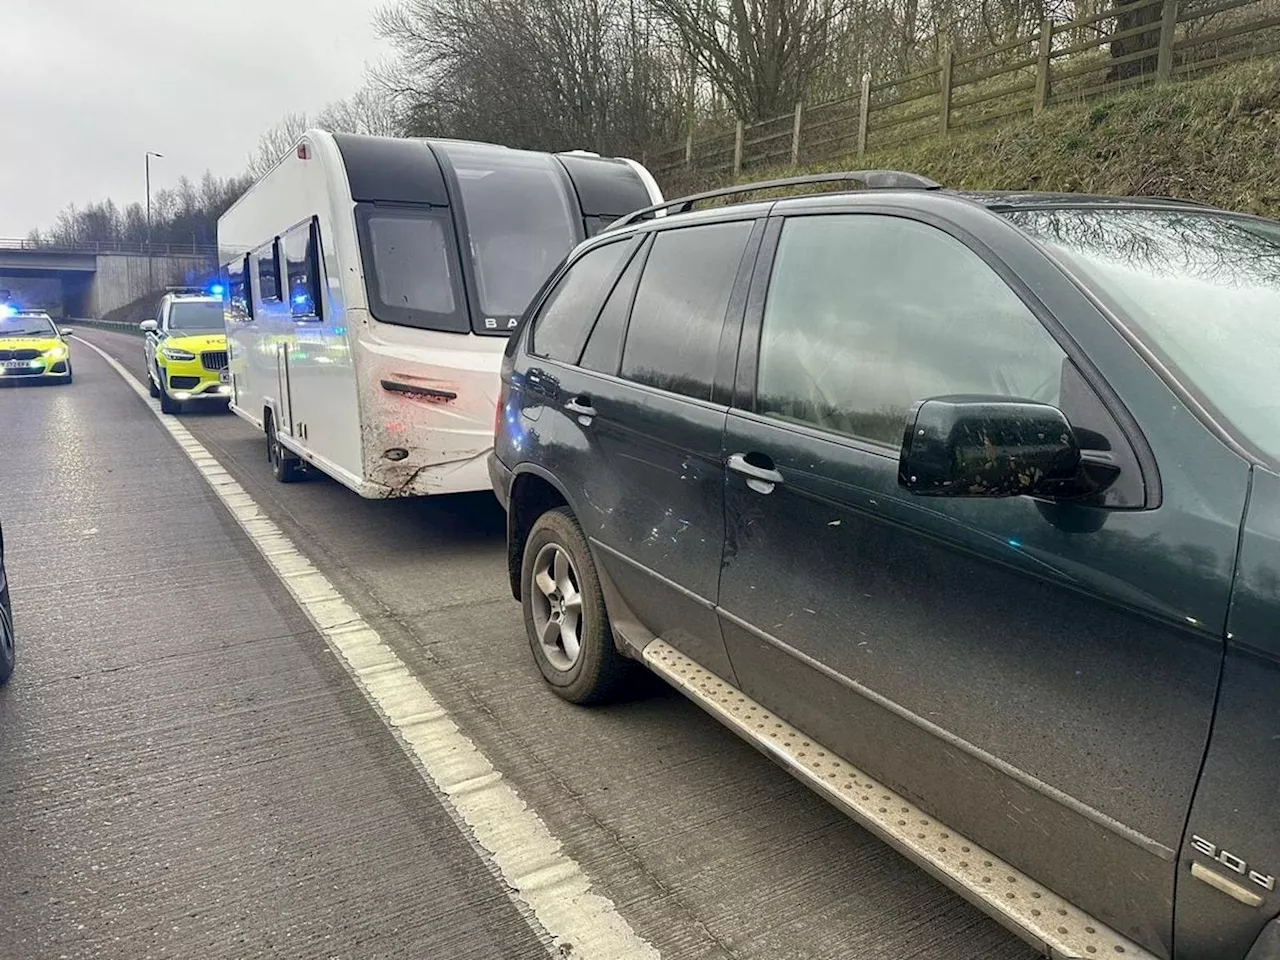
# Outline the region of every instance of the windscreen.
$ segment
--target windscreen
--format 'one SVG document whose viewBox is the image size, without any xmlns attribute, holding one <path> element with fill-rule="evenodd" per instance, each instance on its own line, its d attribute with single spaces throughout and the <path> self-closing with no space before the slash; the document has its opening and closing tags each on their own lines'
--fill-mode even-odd
<svg viewBox="0 0 1280 960">
<path fill-rule="evenodd" d="M 23 337 L 53 337 L 57 335 L 54 325 L 48 315 L 0 315 L 0 339 Z"/>
<path fill-rule="evenodd" d="M 186 333 L 207 332 L 205 333 L 224 332 L 224 312 L 222 300 L 216 301 L 178 301 L 171 304 L 168 321 L 168 330 Z"/>
<path fill-rule="evenodd" d="M 477 332 L 509 332 L 512 322 L 521 315 L 538 289 L 582 237 L 581 219 L 563 171 L 551 155 L 464 144 L 443 144 L 438 147 L 451 163 L 458 180 L 469 241 L 469 252 L 478 291 L 480 316 L 476 318 Z"/>
<path fill-rule="evenodd" d="M 1269 457 L 1280 461 L 1280 396 L 1275 387 L 1280 350 L 1280 223 L 1197 211 L 1085 208 L 1014 211 L 1006 215 L 1017 225 L 1062 254 L 1103 297 L 1121 311 L 1147 345 L 1246 440 Z"/>
</svg>

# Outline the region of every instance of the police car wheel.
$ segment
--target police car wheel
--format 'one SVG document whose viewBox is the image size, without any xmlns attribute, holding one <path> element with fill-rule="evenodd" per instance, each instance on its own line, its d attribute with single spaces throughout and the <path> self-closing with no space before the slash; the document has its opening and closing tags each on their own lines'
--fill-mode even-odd
<svg viewBox="0 0 1280 960">
<path fill-rule="evenodd" d="M 152 398 L 157 398 L 161 395 L 153 373 L 149 372 L 148 375 L 148 385 L 149 393 Z"/>
<path fill-rule="evenodd" d="M 182 404 L 171 397 L 162 386 L 159 390 L 160 407 L 162 412 L 166 414 L 177 414 L 181 412 L 182 408 Z"/>
</svg>

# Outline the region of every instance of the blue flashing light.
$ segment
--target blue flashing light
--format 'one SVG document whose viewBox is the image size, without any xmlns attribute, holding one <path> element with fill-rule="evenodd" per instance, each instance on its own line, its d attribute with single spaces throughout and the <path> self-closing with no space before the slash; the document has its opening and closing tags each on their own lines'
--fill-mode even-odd
<svg viewBox="0 0 1280 960">
<path fill-rule="evenodd" d="M 225 287 L 219 283 L 214 283 L 209 288 L 209 293 L 214 296 L 222 296 L 225 291 Z"/>
<path fill-rule="evenodd" d="M 3 302 L 0 306 L 0 318 L 6 318 L 14 316 L 16 313 L 16 309 L 11 305 Z"/>
<path fill-rule="evenodd" d="M 1016 549 L 1021 548 L 1022 544 L 1018 539 L 1008 538 L 1008 545 Z"/>
<path fill-rule="evenodd" d="M 300 305 L 307 304 L 309 301 L 309 297 L 304 294 L 298 294 L 293 297 L 293 303 Z"/>
</svg>

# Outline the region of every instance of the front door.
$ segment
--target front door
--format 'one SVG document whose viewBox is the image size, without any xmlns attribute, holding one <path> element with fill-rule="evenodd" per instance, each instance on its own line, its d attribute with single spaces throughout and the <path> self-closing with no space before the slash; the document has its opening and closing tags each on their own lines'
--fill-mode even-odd
<svg viewBox="0 0 1280 960">
<path fill-rule="evenodd" d="M 748 319 L 738 383 L 748 387 L 729 415 L 726 436 L 726 556 L 719 590 L 722 627 L 732 666 L 745 692 L 956 829 L 1102 919 L 1157 951 L 1169 951 L 1175 858 L 1207 735 L 1218 674 L 1228 584 L 1216 560 L 1231 548 L 1234 526 L 1203 517 L 1192 485 L 1175 490 L 1180 473 L 1167 469 L 1163 503 L 1157 510 L 1127 438 L 1033 309 L 966 243 L 936 226 L 903 217 L 853 212 L 783 220 L 764 306 Z M 912 497 L 897 484 L 898 453 L 911 406 L 921 399 L 958 393 L 1020 397 L 1060 405 L 1079 428 L 1102 435 L 1125 470 L 1109 509 L 1051 505 L 1026 498 L 987 500 Z"/>
<path fill-rule="evenodd" d="M 736 341 L 737 317 L 726 324 L 726 316 L 743 309 L 732 293 L 747 282 L 754 221 L 747 219 L 662 231 L 633 256 L 631 244 L 612 244 L 587 252 L 551 294 L 532 327 L 530 364 L 522 391 L 541 400 L 524 406 L 523 428 L 541 448 L 538 460 L 568 484 L 570 498 L 603 575 L 611 619 L 636 644 L 658 635 L 723 676 L 730 675 L 714 609 L 724 531 L 720 452 L 728 404 L 713 398 L 718 366 L 726 384 L 730 375 L 720 363 L 727 325 Z M 575 302 L 574 280 L 620 264 L 608 251 L 625 246 L 631 259 L 607 298 L 586 341 L 563 335 L 562 315 L 581 316 L 581 303 L 563 312 L 557 304 Z"/>
</svg>

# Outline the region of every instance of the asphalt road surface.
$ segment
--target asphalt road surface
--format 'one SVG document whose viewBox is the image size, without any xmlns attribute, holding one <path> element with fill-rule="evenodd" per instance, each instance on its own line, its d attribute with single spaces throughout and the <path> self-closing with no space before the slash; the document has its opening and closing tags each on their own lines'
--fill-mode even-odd
<svg viewBox="0 0 1280 960">
<path fill-rule="evenodd" d="M 0 501 L 19 637 L 17 671 L 0 695 L 0 958 L 89 957 L 419 957 L 428 960 L 570 956 L 512 897 L 494 865 L 431 786 L 180 447 L 119 375 L 84 345 L 73 345 L 76 379 L 72 386 L 0 389 Z M 831 808 L 682 698 L 659 686 L 623 705 L 589 710 L 566 704 L 544 689 L 527 650 L 519 609 L 506 588 L 502 512 L 491 495 L 367 502 L 324 476 L 285 486 L 272 480 L 260 434 L 227 412 L 205 411 L 178 418 L 389 645 L 539 818 L 623 920 L 663 958 L 910 960 L 1031 957 L 1026 946 Z M 82 327 L 78 335 L 106 350 L 145 382 L 139 338 Z"/>
</svg>

